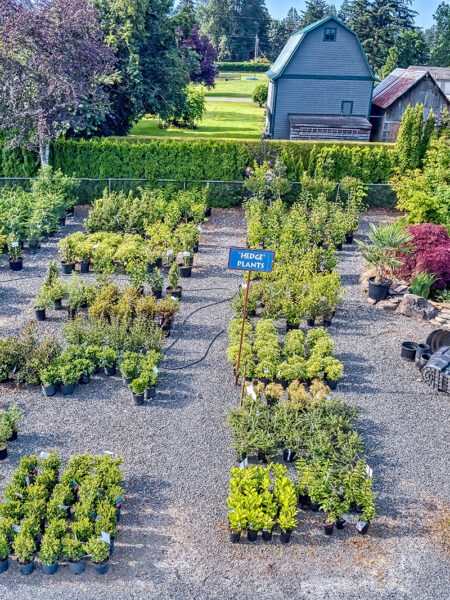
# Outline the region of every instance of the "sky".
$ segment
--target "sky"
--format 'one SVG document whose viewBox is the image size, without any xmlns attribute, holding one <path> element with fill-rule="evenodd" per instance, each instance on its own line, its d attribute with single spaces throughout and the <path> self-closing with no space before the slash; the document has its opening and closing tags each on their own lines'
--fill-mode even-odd
<svg viewBox="0 0 450 600">
<path fill-rule="evenodd" d="M 437 7 L 443 0 L 414 0 L 412 4 L 412 8 L 419 13 L 416 18 L 416 25 L 423 28 L 428 28 L 434 24 L 433 15 Z M 291 7 L 295 7 L 299 12 L 304 9 L 305 4 L 305 0 L 266 0 L 266 4 L 268 8 L 270 15 L 275 18 L 284 18 Z M 329 4 L 334 4 L 338 9 L 342 0 L 329 0 Z"/>
</svg>

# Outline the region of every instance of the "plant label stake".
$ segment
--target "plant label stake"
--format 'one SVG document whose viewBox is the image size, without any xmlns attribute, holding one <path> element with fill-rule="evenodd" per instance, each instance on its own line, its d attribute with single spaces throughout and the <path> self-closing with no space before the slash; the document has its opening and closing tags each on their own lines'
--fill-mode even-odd
<svg viewBox="0 0 450 600">
<path fill-rule="evenodd" d="M 234 270 L 248 271 L 245 298 L 241 330 L 238 358 L 236 369 L 236 374 L 235 385 L 238 385 L 244 330 L 247 310 L 248 298 L 251 280 L 251 272 L 271 272 L 273 268 L 273 264 L 275 255 L 275 251 L 241 248 L 237 248 L 231 247 L 229 253 L 228 268 Z"/>
</svg>

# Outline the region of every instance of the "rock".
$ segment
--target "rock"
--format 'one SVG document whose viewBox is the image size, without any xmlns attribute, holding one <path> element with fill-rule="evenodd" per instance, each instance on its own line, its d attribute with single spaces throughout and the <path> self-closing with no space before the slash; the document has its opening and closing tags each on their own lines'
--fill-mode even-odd
<svg viewBox="0 0 450 600">
<path fill-rule="evenodd" d="M 442 318 L 444 317 L 438 316 L 434 318 L 435 322 L 438 322 L 436 323 L 442 324 L 446 322 L 446 319 Z"/>
<path fill-rule="evenodd" d="M 395 311 L 400 301 L 396 302 L 391 300 L 385 300 L 377 303 L 376 307 L 379 309 L 384 310 L 391 311 Z"/>
<path fill-rule="evenodd" d="M 398 306 L 396 312 L 405 316 L 419 318 L 419 319 L 428 320 L 435 319 L 439 313 L 438 309 L 424 298 L 413 294 L 405 294 Z"/>
<path fill-rule="evenodd" d="M 377 301 L 372 299 L 368 297 L 367 300 L 368 303 L 373 305 L 376 304 Z"/>
<path fill-rule="evenodd" d="M 390 288 L 390 293 L 393 294 L 402 295 L 407 293 L 408 291 L 408 286 L 407 286 L 403 284 L 400 284 L 393 288 Z"/>
</svg>

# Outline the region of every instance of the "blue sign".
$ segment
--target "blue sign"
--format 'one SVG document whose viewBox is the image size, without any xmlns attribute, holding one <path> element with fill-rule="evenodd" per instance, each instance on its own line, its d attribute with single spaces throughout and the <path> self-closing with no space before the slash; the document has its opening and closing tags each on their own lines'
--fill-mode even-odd
<svg viewBox="0 0 450 600">
<path fill-rule="evenodd" d="M 242 248 L 230 248 L 228 265 L 228 269 L 263 272 L 272 272 L 275 252 L 266 250 Z"/>
</svg>

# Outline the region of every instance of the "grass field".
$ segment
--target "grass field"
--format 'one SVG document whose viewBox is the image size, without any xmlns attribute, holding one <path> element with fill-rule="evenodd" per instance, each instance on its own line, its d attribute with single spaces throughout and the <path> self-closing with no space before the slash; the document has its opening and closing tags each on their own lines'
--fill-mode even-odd
<svg viewBox="0 0 450 600">
<path fill-rule="evenodd" d="M 217 78 L 215 87 L 207 91 L 207 96 L 223 97 L 238 98 L 251 97 L 256 86 L 260 84 L 268 81 L 267 77 L 262 73 L 254 74 L 224 73 Z M 249 80 L 248 77 L 256 77 L 258 80 Z M 224 79 L 229 77 L 233 78 L 227 81 Z"/>
<path fill-rule="evenodd" d="M 180 137 L 193 138 L 197 137 L 220 138 L 259 138 L 264 126 L 264 110 L 252 103 L 207 101 L 207 111 L 199 127 L 195 130 L 172 127 L 168 129 L 162 129 L 158 127 L 158 118 L 143 118 L 132 129 L 128 137 L 135 138 L 142 136 L 173 137 Z"/>
</svg>

